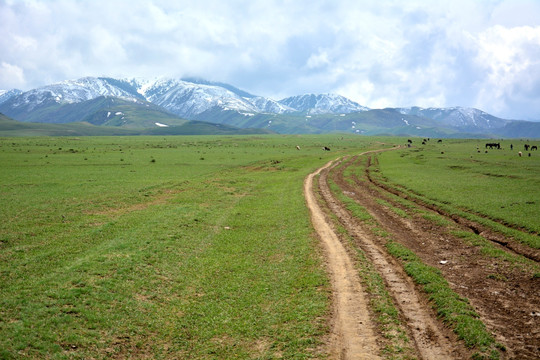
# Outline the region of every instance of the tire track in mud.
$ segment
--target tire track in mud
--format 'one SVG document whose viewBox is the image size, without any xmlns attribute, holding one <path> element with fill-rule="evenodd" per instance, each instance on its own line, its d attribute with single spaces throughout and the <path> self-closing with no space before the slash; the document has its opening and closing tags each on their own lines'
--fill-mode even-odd
<svg viewBox="0 0 540 360">
<path fill-rule="evenodd" d="M 331 227 L 326 221 L 323 212 L 317 203 L 313 191 L 313 178 L 331 163 L 309 175 L 304 182 L 304 191 L 307 205 L 310 210 L 312 222 L 324 246 L 327 256 L 327 262 L 332 282 L 334 301 L 334 314 L 331 338 L 330 351 L 331 357 L 335 359 L 379 359 L 379 349 L 376 341 L 375 328 L 369 316 L 368 306 L 362 286 L 353 262 Z"/>
<path fill-rule="evenodd" d="M 420 200 L 412 198 L 403 192 L 395 188 L 391 188 L 385 184 L 378 181 L 372 177 L 370 172 L 371 158 L 368 158 L 368 162 L 365 171 L 365 175 L 367 179 L 372 185 L 381 190 L 401 197 L 407 199 L 421 207 L 435 212 L 453 221 L 457 224 L 466 227 L 476 234 L 481 236 L 488 240 L 504 247 L 510 251 L 518 255 L 524 256 L 536 262 L 540 262 L 540 250 L 531 248 L 514 240 L 510 240 L 490 229 L 486 226 L 460 216 L 453 214 L 449 214 L 434 205 L 427 204 Z M 491 219 L 484 215 L 480 214 L 476 214 L 471 212 L 471 214 L 488 219 L 494 222 L 513 230 L 527 233 L 528 231 L 517 227 L 505 224 L 502 221 Z M 461 211 L 469 211 L 467 210 L 461 209 Z"/>
<path fill-rule="evenodd" d="M 462 346 L 458 344 L 454 336 L 439 322 L 431 309 L 417 292 L 414 283 L 404 272 L 399 264 L 359 226 L 352 217 L 333 196 L 327 184 L 327 175 L 331 168 L 326 168 L 321 173 L 319 180 L 319 189 L 324 200 L 329 208 L 337 217 L 350 234 L 359 242 L 361 247 L 375 267 L 384 279 L 388 289 L 395 301 L 402 314 L 418 355 L 421 359 L 450 359 L 466 357 L 467 352 Z"/>
<path fill-rule="evenodd" d="M 378 198 L 386 199 L 367 182 L 356 179 L 354 186 L 343 179 L 343 169 L 353 163 L 352 161 L 332 173 L 332 178 L 344 192 L 367 209 L 380 226 L 390 233 L 395 240 L 412 250 L 427 264 L 440 270 L 455 292 L 468 299 L 486 325 L 494 334 L 498 342 L 505 346 L 505 350 L 499 354 L 504 359 L 540 359 L 540 315 L 540 299 L 538 289 L 540 279 L 534 275 L 538 268 L 536 264 L 519 266 L 499 257 L 487 256 L 480 248 L 451 235 L 446 228 L 436 226 L 412 211 L 410 218 L 404 218 L 377 202 Z M 519 256 L 505 246 L 498 246 L 501 250 Z M 418 204 L 423 211 L 433 211 Z M 344 211 L 339 203 L 337 211 Z M 456 358 L 466 358 L 470 356 L 456 356 Z M 393 206 L 400 207 L 395 202 Z"/>
</svg>

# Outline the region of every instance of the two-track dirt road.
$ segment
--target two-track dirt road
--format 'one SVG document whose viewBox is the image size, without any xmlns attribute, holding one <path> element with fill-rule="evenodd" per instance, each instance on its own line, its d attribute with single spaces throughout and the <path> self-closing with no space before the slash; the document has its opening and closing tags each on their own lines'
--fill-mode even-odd
<svg viewBox="0 0 540 360">
<path fill-rule="evenodd" d="M 313 178 L 331 164 L 329 162 L 326 166 L 311 174 L 306 179 L 304 185 L 306 201 L 311 213 L 313 225 L 320 237 L 326 251 L 328 266 L 333 286 L 335 307 L 330 352 L 333 358 L 340 359 L 378 359 L 379 350 L 376 339 L 374 325 L 370 319 L 367 302 L 355 267 L 346 250 L 330 225 L 326 220 L 323 212 L 317 203 L 313 191 Z"/>
<path fill-rule="evenodd" d="M 416 357 L 422 359 L 466 359 L 472 356 L 473 350 L 466 348 L 463 343 L 437 316 L 427 298 L 407 275 L 398 261 L 388 254 L 381 241 L 357 221 L 334 196 L 328 186 L 327 178 L 331 177 L 340 188 L 368 211 L 375 220 L 398 241 L 412 249 L 428 264 L 440 269 L 455 291 L 469 299 L 488 327 L 505 347 L 500 354 L 501 358 L 533 359 L 540 355 L 538 318 L 530 315 L 530 311 L 538 311 L 538 296 L 534 278 L 505 264 L 503 260 L 485 257 L 478 248 L 450 236 L 444 231 L 426 223 L 425 219 L 414 215 L 406 219 L 400 217 L 377 202 L 384 190 L 367 181 L 344 181 L 343 170 L 355 162 L 356 158 L 347 160 L 349 165 L 336 167 L 342 160 L 329 163 L 306 178 L 304 188 L 307 205 L 311 212 L 312 222 L 325 250 L 334 293 L 334 305 L 331 340 L 328 351 L 333 359 L 375 359 L 381 356 L 385 341 L 378 328 L 364 288 L 349 248 L 336 232 L 324 211 L 333 213 L 382 276 L 406 327 Z M 491 275 L 494 267 L 505 274 L 505 278 L 514 281 L 497 281 Z M 374 152 L 368 152 L 358 156 L 369 156 Z M 312 185 L 317 177 L 319 186 Z M 518 308 L 508 306 L 512 301 Z M 524 292 L 516 291 L 515 285 Z"/>
</svg>

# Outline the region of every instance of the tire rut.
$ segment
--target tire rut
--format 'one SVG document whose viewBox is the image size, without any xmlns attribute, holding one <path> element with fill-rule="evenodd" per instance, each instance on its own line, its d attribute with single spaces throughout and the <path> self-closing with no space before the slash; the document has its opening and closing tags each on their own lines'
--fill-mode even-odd
<svg viewBox="0 0 540 360">
<path fill-rule="evenodd" d="M 531 248 L 516 241 L 509 240 L 502 235 L 497 233 L 483 225 L 454 214 L 451 215 L 447 213 L 435 206 L 424 203 L 419 200 L 411 198 L 399 190 L 397 189 L 391 188 L 377 181 L 371 176 L 369 168 L 372 159 L 369 159 L 365 172 L 367 180 L 375 187 L 389 193 L 408 199 L 424 209 L 433 211 L 453 221 L 457 224 L 465 227 L 477 234 L 492 242 L 502 246 L 508 250 L 514 253 L 525 257 L 536 262 L 540 262 L 540 250 Z M 524 230 L 513 226 L 508 226 L 508 228 L 518 231 L 525 232 Z M 499 221 L 491 220 L 501 225 L 506 226 L 506 225 Z"/>
<path fill-rule="evenodd" d="M 421 216 L 412 214 L 410 218 L 405 219 L 376 201 L 382 194 L 358 179 L 354 186 L 343 179 L 343 167 L 332 173 L 333 178 L 344 192 L 367 209 L 375 220 L 399 242 L 413 251 L 427 264 L 440 270 L 455 292 L 468 299 L 489 329 L 494 333 L 498 342 L 504 344 L 506 350 L 501 353 L 501 358 L 532 359 L 540 359 L 540 326 L 539 319 L 540 299 L 537 292 L 539 279 L 534 275 L 538 268 L 536 264 L 519 267 L 501 257 L 488 256 L 479 248 L 449 234 L 446 229 L 435 226 Z M 515 252 L 503 246 L 496 245 L 499 249 L 518 256 Z M 339 205 L 337 210 L 344 211 Z M 433 210 L 420 207 L 424 210 Z"/>
<path fill-rule="evenodd" d="M 403 316 L 410 334 L 414 342 L 419 357 L 423 359 L 451 359 L 463 357 L 467 352 L 462 346 L 457 345 L 453 335 L 437 320 L 435 315 L 426 302 L 418 293 L 414 284 L 404 272 L 399 264 L 364 230 L 333 196 L 327 184 L 328 169 L 320 173 L 319 188 L 323 198 L 331 211 L 335 214 L 346 229 L 353 236 L 384 279 L 387 286 Z"/>
<path fill-rule="evenodd" d="M 307 176 L 304 185 L 304 191 L 307 205 L 310 210 L 312 222 L 324 246 L 327 256 L 327 261 L 332 283 L 334 298 L 334 315 L 330 348 L 330 355 L 335 359 L 378 359 L 380 350 L 377 345 L 375 328 L 370 318 L 366 297 L 353 262 L 331 227 L 326 221 L 323 213 L 317 202 L 313 193 L 313 179 L 323 168 Z"/>
</svg>

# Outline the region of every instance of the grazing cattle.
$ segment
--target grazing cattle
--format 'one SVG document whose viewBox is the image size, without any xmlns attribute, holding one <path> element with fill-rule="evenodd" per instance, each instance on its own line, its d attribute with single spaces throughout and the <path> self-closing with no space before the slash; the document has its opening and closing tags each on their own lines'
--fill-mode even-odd
<svg viewBox="0 0 540 360">
<path fill-rule="evenodd" d="M 299 150 L 300 150 L 300 148 L 297 144 L 296 149 Z"/>
<path fill-rule="evenodd" d="M 442 143 L 442 139 L 440 139 L 436 142 L 441 143 Z"/>
<path fill-rule="evenodd" d="M 513 144 L 510 144 L 510 149 L 513 150 Z"/>
<path fill-rule="evenodd" d="M 500 148 L 500 143 L 486 143 L 485 147 L 486 149 L 490 148 L 491 149 L 495 148 L 496 149 L 500 149 L 501 147 Z"/>
<path fill-rule="evenodd" d="M 326 146 L 325 147 L 324 145 L 323 150 L 328 151 L 330 151 L 330 148 Z"/>
<path fill-rule="evenodd" d="M 538 149 L 537 145 L 532 145 L 534 146 L 531 146 L 530 150 L 533 151 L 534 150 L 538 150 Z"/>
<path fill-rule="evenodd" d="M 410 139 L 409 139 L 406 141 L 410 144 L 412 144 L 412 140 Z"/>
<path fill-rule="evenodd" d="M 525 144 L 524 147 L 525 151 L 528 151 L 530 146 L 529 144 Z"/>
<path fill-rule="evenodd" d="M 518 153 L 519 157 L 522 157 L 522 153 L 520 150 Z"/>
<path fill-rule="evenodd" d="M 426 142 L 424 141 L 422 141 L 422 145 L 426 145 Z"/>
</svg>

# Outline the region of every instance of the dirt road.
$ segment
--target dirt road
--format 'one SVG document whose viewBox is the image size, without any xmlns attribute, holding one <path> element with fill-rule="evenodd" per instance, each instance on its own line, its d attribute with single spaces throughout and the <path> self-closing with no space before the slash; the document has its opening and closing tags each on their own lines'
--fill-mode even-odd
<svg viewBox="0 0 540 360">
<path fill-rule="evenodd" d="M 327 261 L 334 292 L 334 317 L 331 337 L 330 352 L 334 359 L 378 359 L 380 350 L 376 342 L 374 326 L 371 321 L 363 289 L 353 263 L 339 239 L 331 227 L 326 221 L 323 213 L 316 200 L 312 190 L 313 186 L 313 177 L 319 174 L 323 167 L 316 172 L 309 175 L 305 180 L 304 187 L 307 204 L 310 210 L 313 224 L 323 243 L 327 256 Z M 329 162 L 326 167 L 330 166 Z"/>
<path fill-rule="evenodd" d="M 362 249 L 384 279 L 412 339 L 416 357 L 423 359 L 470 359 L 475 349 L 468 349 L 460 339 L 437 317 L 428 298 L 407 275 L 398 261 L 387 253 L 382 240 L 354 218 L 328 187 L 328 178 L 338 185 L 342 192 L 364 207 L 382 228 L 397 241 L 415 252 L 426 264 L 440 269 L 454 291 L 468 299 L 501 346 L 499 357 L 504 358 L 529 359 L 540 359 L 540 338 L 538 280 L 527 266 L 512 265 L 505 258 L 489 256 L 482 249 L 452 235 L 446 227 L 436 225 L 419 215 L 419 208 L 423 213 L 432 211 L 416 203 L 414 209 L 404 207 L 399 203 L 393 203 L 386 189 L 370 181 L 367 171 L 372 161 L 373 153 L 366 153 L 350 159 L 337 166 L 342 160 L 330 163 L 309 176 L 305 183 L 306 200 L 312 214 L 312 222 L 319 235 L 328 255 L 328 266 L 332 279 L 335 301 L 333 341 L 330 345 L 333 358 L 348 359 L 375 358 L 382 355 L 381 348 L 385 342 L 374 319 L 373 312 L 366 302 L 366 295 L 347 248 L 332 229 L 331 221 L 325 217 L 323 209 L 335 214 L 341 224 L 355 240 L 356 246 Z M 365 176 L 355 175 L 345 178 L 343 174 L 349 165 L 363 168 Z M 407 217 L 400 216 L 385 203 L 408 213 Z M 499 247 L 515 256 L 520 256 L 507 247 Z M 313 180 L 318 177 L 318 188 L 313 189 Z M 317 202 L 313 192 L 318 193 L 322 201 Z M 449 219 L 460 227 L 459 219 Z M 354 304 L 347 303 L 354 300 Z"/>
</svg>

